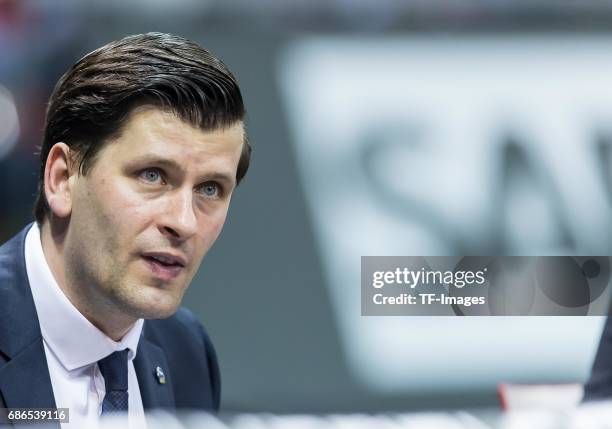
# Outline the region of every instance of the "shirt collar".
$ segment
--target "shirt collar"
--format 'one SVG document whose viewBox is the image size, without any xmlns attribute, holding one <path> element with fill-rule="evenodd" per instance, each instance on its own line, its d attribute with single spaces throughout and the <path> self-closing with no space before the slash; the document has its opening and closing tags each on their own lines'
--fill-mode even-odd
<svg viewBox="0 0 612 429">
<path fill-rule="evenodd" d="M 38 225 L 34 223 L 26 235 L 25 244 L 25 253 L 26 269 L 40 325 L 42 335 L 48 346 L 68 371 L 94 363 L 117 350 L 129 349 L 128 359 L 132 361 L 136 354 L 139 339 L 142 331 L 144 320 L 140 318 L 120 341 L 114 341 L 86 319 L 68 299 L 57 283 L 48 265 L 43 252 Z"/>
</svg>

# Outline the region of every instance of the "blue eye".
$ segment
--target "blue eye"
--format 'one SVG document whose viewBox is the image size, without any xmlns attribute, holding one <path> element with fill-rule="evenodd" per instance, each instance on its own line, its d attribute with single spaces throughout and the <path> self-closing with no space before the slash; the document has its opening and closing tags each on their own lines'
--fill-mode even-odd
<svg viewBox="0 0 612 429">
<path fill-rule="evenodd" d="M 147 169 L 142 171 L 139 175 L 140 178 L 149 183 L 154 183 L 158 182 L 161 178 L 161 175 L 159 171 L 155 169 Z"/>
<path fill-rule="evenodd" d="M 220 193 L 220 188 L 218 184 L 214 182 L 207 182 L 200 187 L 200 192 L 209 197 L 218 197 Z"/>
</svg>

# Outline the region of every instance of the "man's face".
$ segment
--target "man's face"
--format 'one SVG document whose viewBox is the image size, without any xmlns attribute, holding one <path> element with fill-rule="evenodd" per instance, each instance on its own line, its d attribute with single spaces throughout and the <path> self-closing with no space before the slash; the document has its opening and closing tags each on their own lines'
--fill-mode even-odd
<svg viewBox="0 0 612 429">
<path fill-rule="evenodd" d="M 229 128 L 206 132 L 194 128 L 174 115 L 152 107 L 142 107 L 135 110 L 120 136 L 103 147 L 86 175 L 71 175 L 72 209 L 65 247 L 66 279 L 79 287 L 89 305 L 113 310 L 134 318 L 165 318 L 175 312 L 202 259 L 219 235 L 225 220 L 232 193 L 236 185 L 235 178 L 243 142 L 243 124 L 238 123 Z"/>
</svg>

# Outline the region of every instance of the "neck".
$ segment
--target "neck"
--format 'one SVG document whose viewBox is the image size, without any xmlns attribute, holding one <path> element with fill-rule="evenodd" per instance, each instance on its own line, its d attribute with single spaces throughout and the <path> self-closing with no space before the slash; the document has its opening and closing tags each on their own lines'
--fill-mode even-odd
<svg viewBox="0 0 612 429">
<path fill-rule="evenodd" d="M 40 228 L 41 245 L 47 263 L 55 280 L 64 294 L 76 309 L 91 323 L 113 340 L 118 342 L 132 327 L 137 319 L 120 312 L 101 292 L 100 288 L 92 284 L 80 284 L 76 279 L 72 279 L 71 270 L 67 269 L 65 246 L 68 234 L 68 221 L 46 219 Z"/>
</svg>

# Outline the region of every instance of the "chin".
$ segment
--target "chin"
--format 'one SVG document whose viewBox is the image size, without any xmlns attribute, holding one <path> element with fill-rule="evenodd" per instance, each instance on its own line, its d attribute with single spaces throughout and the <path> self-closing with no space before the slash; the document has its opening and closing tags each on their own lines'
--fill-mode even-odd
<svg viewBox="0 0 612 429">
<path fill-rule="evenodd" d="M 177 311 L 180 304 L 180 300 L 173 296 L 159 296 L 159 294 L 155 294 L 155 296 L 139 297 L 135 297 L 127 302 L 118 303 L 120 306 L 124 308 L 124 311 L 134 318 L 151 319 L 164 319 L 170 317 Z"/>
<path fill-rule="evenodd" d="M 178 309 L 178 305 L 176 306 L 166 307 L 162 307 L 156 308 L 150 307 L 140 313 L 142 314 L 137 318 L 150 319 L 165 319 L 175 314 Z"/>
</svg>

